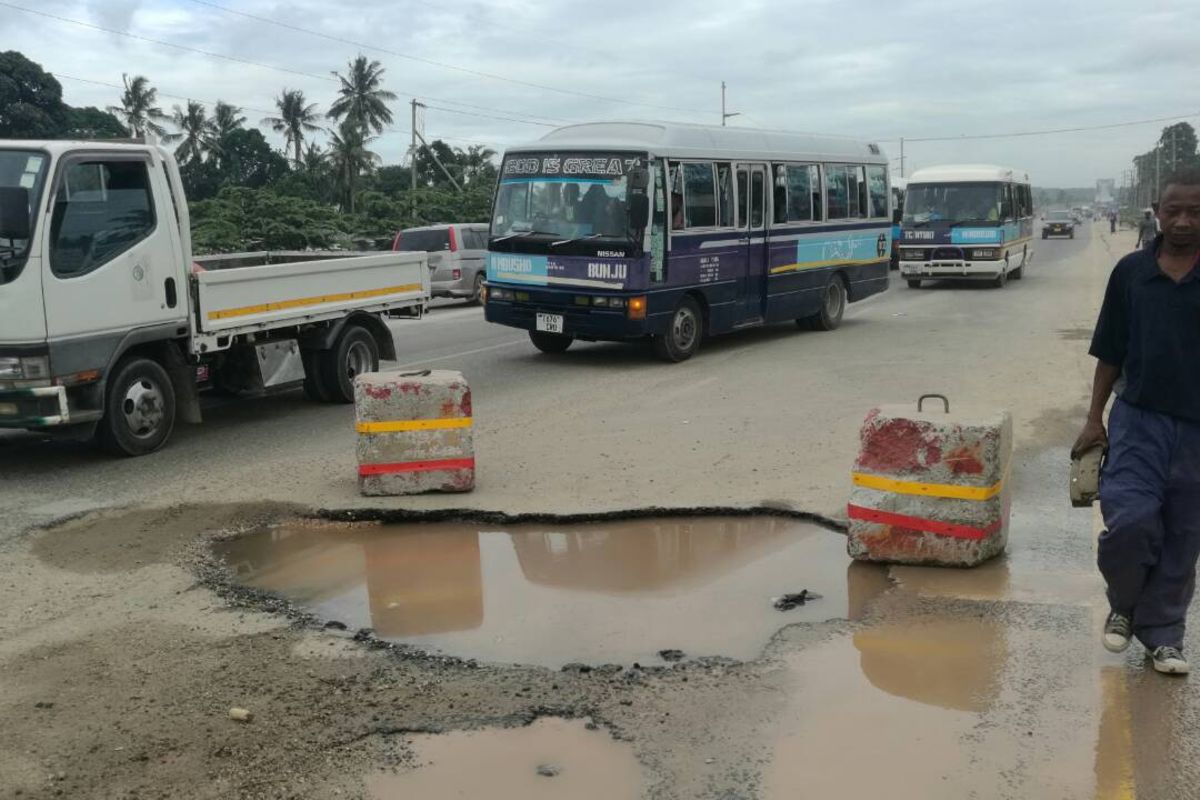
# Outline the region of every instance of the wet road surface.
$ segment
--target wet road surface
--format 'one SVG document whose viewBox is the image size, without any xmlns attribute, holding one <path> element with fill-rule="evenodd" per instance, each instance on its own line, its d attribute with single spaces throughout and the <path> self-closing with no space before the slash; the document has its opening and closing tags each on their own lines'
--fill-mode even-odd
<svg viewBox="0 0 1200 800">
<path fill-rule="evenodd" d="M 1078 239 L 1039 243 L 1033 269 L 1002 291 L 940 283 L 915 292 L 902 286 L 850 310 L 844 328 L 830 335 L 801 334 L 786 326 L 707 341 L 698 359 L 668 368 L 633 345 L 585 344 L 557 359 L 536 354 L 520 332 L 488 327 L 475 309 L 451 308 L 399 327 L 402 364 L 462 367 L 477 393 L 480 480 L 477 492 L 452 502 L 485 510 L 575 513 L 655 506 L 774 505 L 832 515 L 843 507 L 859 422 L 869 407 L 930 391 L 1011 408 L 1016 422 L 1012 535 L 1006 556 L 972 571 L 848 564 L 838 535 L 794 523 L 657 520 L 658 530 L 597 524 L 585 529 L 458 524 L 431 535 L 296 522 L 296 514 L 222 547 L 237 578 L 293 597 L 327 617 L 438 651 L 509 665 L 466 670 L 421 662 L 376 662 L 337 632 L 300 633 L 244 604 L 234 614 L 176 563 L 180 531 L 215 512 L 159 512 L 134 525 L 119 520 L 82 538 L 25 535 L 27 525 L 100 507 L 275 500 L 311 508 L 356 508 L 350 410 L 308 404 L 296 395 L 209 405 L 209 420 L 151 459 L 111 462 L 85 447 L 24 434 L 0 435 L 0 547 L 6 559 L 0 590 L 0 710 L 12 724 L 1 736 L 0 769 L 33 787 L 58 770 L 80 770 L 78 786 L 128 787 L 159 795 L 171 785 L 138 783 L 160 775 L 221 776 L 224 795 L 259 796 L 297 774 L 293 794 L 328 797 L 329 766 L 356 753 L 353 788 L 379 796 L 449 796 L 461 776 L 444 765 L 495 759 L 487 794 L 505 800 L 599 770 L 613 774 L 610 796 L 681 798 L 1047 798 L 1190 800 L 1200 785 L 1200 691 L 1150 672 L 1137 649 L 1114 657 L 1098 645 L 1104 595 L 1094 568 L 1094 516 L 1066 504 L 1066 452 L 1082 416 L 1092 366 L 1083 353 L 1108 268 L 1132 243 L 1097 227 Z M 580 675 L 552 669 L 569 660 L 651 664 L 663 670 Z M 772 595 L 808 588 L 824 599 L 784 615 L 769 606 Z M 261 716 L 259 728 L 226 728 L 228 707 L 249 696 Z M 595 711 L 601 729 L 538 717 L 531 709 L 565 707 L 581 718 Z M 445 497 L 378 501 L 392 508 L 445 508 Z M 685 651 L 684 661 L 667 666 L 656 654 L 667 647 Z M 543 757 L 562 767 L 555 778 L 536 774 Z M 741 662 L 706 664 L 703 655 L 730 655 Z"/>
</svg>

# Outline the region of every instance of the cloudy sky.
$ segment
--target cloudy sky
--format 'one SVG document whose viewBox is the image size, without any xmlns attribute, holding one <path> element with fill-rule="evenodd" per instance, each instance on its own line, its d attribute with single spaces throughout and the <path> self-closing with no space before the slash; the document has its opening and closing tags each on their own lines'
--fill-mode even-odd
<svg viewBox="0 0 1200 800">
<path fill-rule="evenodd" d="M 60 77 L 69 104 L 106 106 L 117 102 L 122 71 L 149 76 L 165 109 L 188 98 L 235 103 L 254 123 L 269 113 L 282 87 L 303 89 L 311 100 L 327 108 L 337 86 L 330 74 L 361 52 L 386 65 L 386 86 L 398 94 L 394 126 L 374 146 L 387 161 L 399 161 L 409 141 L 409 102 L 415 95 L 429 106 L 422 121 L 427 138 L 442 137 L 459 147 L 481 142 L 496 148 L 534 139 L 556 123 L 600 119 L 651 119 L 719 123 L 721 80 L 728 82 L 729 110 L 741 112 L 730 124 L 881 139 L 898 169 L 899 141 L 1097 126 L 1162 117 L 1185 117 L 1200 126 L 1200 20 L 1195 0 L 948 2 L 941 0 L 494 0 L 0 0 L 0 48 L 19 50 Z M 1165 122 L 1100 130 L 1024 137 L 905 143 L 907 170 L 943 162 L 992 162 L 1029 169 L 1039 186 L 1086 186 L 1099 177 L 1120 178 L 1132 155 L 1150 148 Z"/>
</svg>

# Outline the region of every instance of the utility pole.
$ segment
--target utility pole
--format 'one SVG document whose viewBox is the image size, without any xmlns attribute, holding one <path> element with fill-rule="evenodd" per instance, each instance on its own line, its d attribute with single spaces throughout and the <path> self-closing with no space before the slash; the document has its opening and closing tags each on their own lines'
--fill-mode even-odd
<svg viewBox="0 0 1200 800">
<path fill-rule="evenodd" d="M 905 169 L 905 142 L 904 137 L 900 137 L 900 176 L 902 179 L 906 178 Z"/>
<path fill-rule="evenodd" d="M 417 166 L 416 158 L 417 154 L 417 108 L 421 105 L 415 97 L 411 102 L 411 130 L 410 163 L 411 212 L 415 223 L 417 210 L 416 208 Z"/>
<path fill-rule="evenodd" d="M 1155 148 L 1155 172 L 1154 193 L 1151 199 L 1151 204 L 1158 199 L 1161 189 L 1161 154 L 1162 148 L 1161 143 Z"/>
<path fill-rule="evenodd" d="M 721 81 L 721 125 L 726 127 L 726 120 L 729 118 L 740 115 L 740 112 L 726 112 L 726 85 L 725 81 Z"/>
</svg>

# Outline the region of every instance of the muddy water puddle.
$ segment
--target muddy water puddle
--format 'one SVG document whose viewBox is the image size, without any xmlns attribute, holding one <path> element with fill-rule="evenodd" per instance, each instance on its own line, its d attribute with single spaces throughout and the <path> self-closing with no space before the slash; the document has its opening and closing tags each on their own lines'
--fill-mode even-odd
<svg viewBox="0 0 1200 800">
<path fill-rule="evenodd" d="M 413 737 L 409 742 L 414 754 L 413 768 L 376 773 L 367 778 L 368 796 L 374 800 L 406 800 L 410 798 L 494 798 L 498 800 L 560 800 L 635 800 L 641 796 L 643 781 L 641 769 L 629 746 L 613 740 L 604 730 L 589 729 L 586 721 L 543 718 L 524 728 L 495 729 Z"/>
<path fill-rule="evenodd" d="M 472 523 L 347 526 L 306 522 L 284 523 L 220 545 L 218 551 L 241 582 L 284 595 L 327 619 L 373 629 L 377 636 L 452 655 L 502 663 L 526 663 L 557 667 L 570 663 L 659 663 L 660 650 L 681 650 L 688 656 L 755 657 L 776 630 L 789 623 L 847 617 L 854 610 L 847 589 L 849 564 L 844 537 L 812 525 L 784 518 L 762 516 L 642 519 L 580 524 L 494 526 Z M 807 589 L 823 597 L 786 613 L 774 610 L 772 597 Z M 854 570 L 849 580 L 863 584 L 861 570 Z"/>
<path fill-rule="evenodd" d="M 776 739 L 764 743 L 772 752 L 771 764 L 764 773 L 764 798 L 885 797 L 897 800 L 1048 797 L 1111 800 L 1144 796 L 1137 789 L 1153 770 L 1145 752 L 1158 747 L 1137 747 L 1128 669 L 1110 664 L 1098 670 L 1090 663 L 1090 648 L 1081 640 L 1013 625 L 1001 619 L 969 612 L 885 620 L 785 657 L 789 701 Z M 1164 704 L 1150 702 L 1140 701 L 1157 712 Z M 1081 654 L 1088 667 L 1079 670 Z M 1073 668 L 1069 681 L 1060 677 Z"/>
</svg>

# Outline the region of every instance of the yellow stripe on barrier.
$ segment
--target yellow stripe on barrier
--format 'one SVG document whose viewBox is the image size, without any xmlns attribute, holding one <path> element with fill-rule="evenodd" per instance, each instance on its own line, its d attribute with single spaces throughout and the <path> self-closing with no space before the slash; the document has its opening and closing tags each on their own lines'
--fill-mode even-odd
<svg viewBox="0 0 1200 800">
<path fill-rule="evenodd" d="M 268 312 L 323 304 L 349 301 L 420 290 L 421 284 L 408 284 L 397 286 L 333 294 L 265 303 L 251 306 L 211 311 L 207 315 L 208 320 L 217 320 Z"/>
<path fill-rule="evenodd" d="M 854 484 L 861 487 L 902 494 L 979 501 L 991 500 L 1003 490 L 1004 479 L 991 486 L 980 487 L 946 484 L 935 484 L 899 480 L 857 472 L 852 474 Z"/>
<path fill-rule="evenodd" d="M 460 418 L 446 418 L 368 422 L 359 422 L 355 424 L 357 432 L 366 434 L 451 429 L 472 427 L 472 417 L 462 417 Z"/>
</svg>

